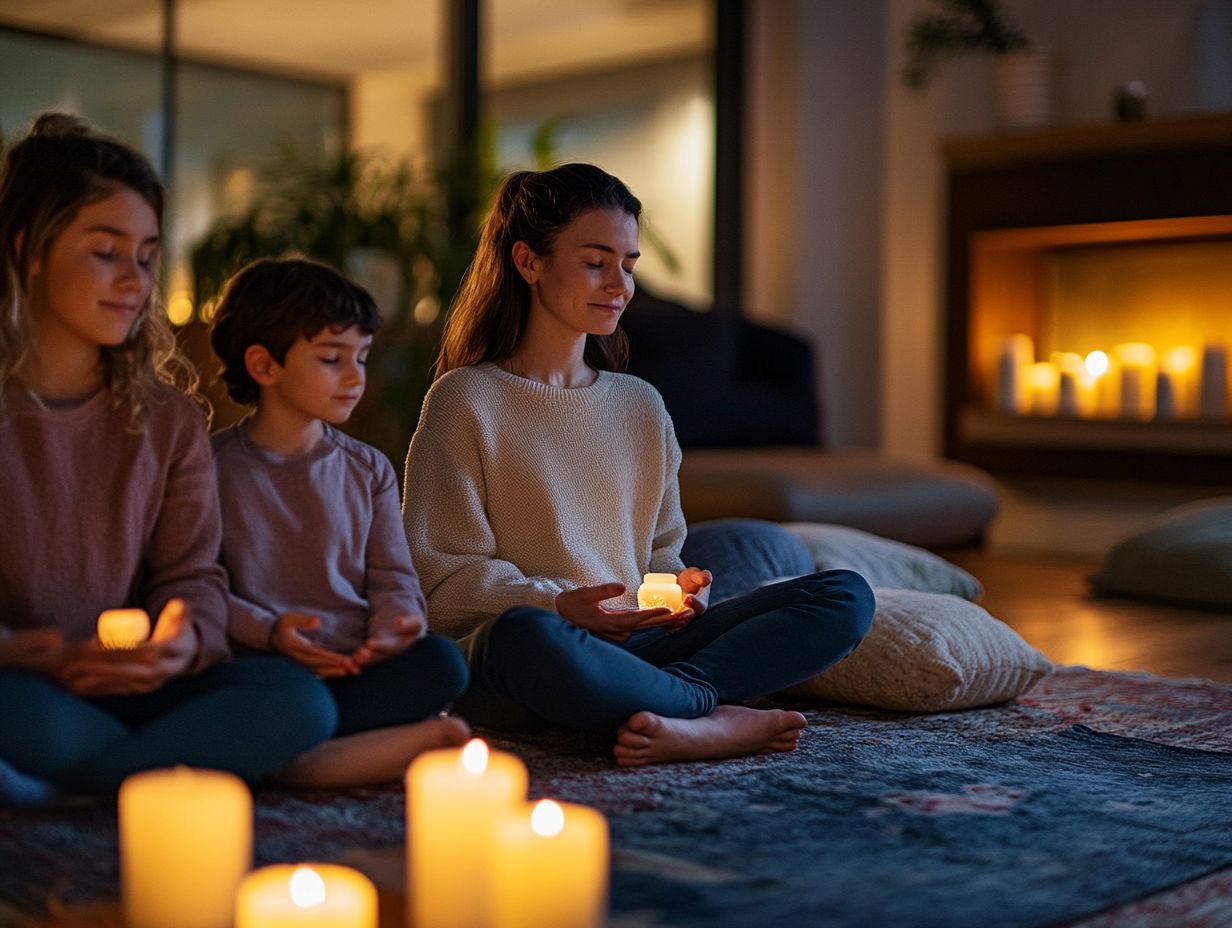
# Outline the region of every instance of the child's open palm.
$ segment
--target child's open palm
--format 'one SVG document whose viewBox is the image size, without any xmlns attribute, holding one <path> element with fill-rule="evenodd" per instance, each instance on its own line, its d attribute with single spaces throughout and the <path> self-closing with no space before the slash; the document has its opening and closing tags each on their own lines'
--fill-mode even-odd
<svg viewBox="0 0 1232 928">
<path fill-rule="evenodd" d="M 353 653 L 352 658 L 361 666 L 367 666 L 393 657 L 403 652 L 426 634 L 426 622 L 422 616 L 414 615 L 405 615 L 395 618 L 392 628 L 369 636 L 365 643 Z"/>
<path fill-rule="evenodd" d="M 334 678 L 358 673 L 361 667 L 351 656 L 337 652 L 313 643 L 305 633 L 320 628 L 321 622 L 319 617 L 297 612 L 289 612 L 281 614 L 274 624 L 270 639 L 270 649 L 285 656 L 306 667 L 320 678 Z"/>
</svg>

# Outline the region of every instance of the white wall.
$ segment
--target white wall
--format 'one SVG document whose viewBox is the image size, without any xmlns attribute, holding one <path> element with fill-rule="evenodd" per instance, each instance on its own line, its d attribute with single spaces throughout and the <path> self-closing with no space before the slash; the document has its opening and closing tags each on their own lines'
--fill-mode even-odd
<svg viewBox="0 0 1232 928">
<path fill-rule="evenodd" d="M 812 337 L 821 362 L 820 386 L 828 442 L 833 446 L 868 447 L 878 445 L 880 405 L 880 254 L 884 74 L 880 50 L 885 27 L 883 4 L 856 0 L 772 0 L 751 5 L 746 209 L 748 258 L 744 302 L 749 314 L 807 331 Z"/>
</svg>

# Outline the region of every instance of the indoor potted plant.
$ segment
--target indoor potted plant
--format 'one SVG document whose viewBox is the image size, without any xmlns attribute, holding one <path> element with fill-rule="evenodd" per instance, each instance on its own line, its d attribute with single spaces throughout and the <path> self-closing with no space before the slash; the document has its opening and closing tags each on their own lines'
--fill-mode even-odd
<svg viewBox="0 0 1232 928">
<path fill-rule="evenodd" d="M 908 86 L 917 89 L 925 86 L 940 59 L 956 54 L 979 53 L 993 56 L 998 109 L 1002 124 L 1009 127 L 1044 125 L 1052 121 L 1053 85 L 1050 58 L 1010 21 L 998 0 L 931 0 L 934 10 L 919 15 L 910 23 L 906 38 L 907 64 L 902 75 Z"/>
</svg>

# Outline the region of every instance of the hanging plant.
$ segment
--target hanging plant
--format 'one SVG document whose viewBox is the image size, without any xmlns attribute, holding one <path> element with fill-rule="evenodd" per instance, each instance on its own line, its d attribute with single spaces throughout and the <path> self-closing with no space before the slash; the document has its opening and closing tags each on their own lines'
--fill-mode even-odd
<svg viewBox="0 0 1232 928">
<path fill-rule="evenodd" d="M 969 53 L 1000 55 L 1030 49 L 1032 45 L 1030 39 L 1007 19 L 997 0 L 933 0 L 935 12 L 921 14 L 911 22 L 906 37 L 907 65 L 902 74 L 906 85 L 915 89 L 923 88 L 940 60 L 948 56 Z"/>
</svg>

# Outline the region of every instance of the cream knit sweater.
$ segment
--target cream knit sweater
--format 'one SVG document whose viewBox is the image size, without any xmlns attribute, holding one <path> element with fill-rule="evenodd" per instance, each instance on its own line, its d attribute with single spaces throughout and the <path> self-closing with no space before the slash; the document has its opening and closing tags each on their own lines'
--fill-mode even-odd
<svg viewBox="0 0 1232 928">
<path fill-rule="evenodd" d="M 625 583 L 628 592 L 608 605 L 635 608 L 637 588 L 645 571 L 679 572 L 686 525 L 680 509 L 677 476 L 681 454 L 660 395 L 647 383 L 629 375 L 601 372 L 592 386 L 563 389 L 528 380 L 487 363 L 454 370 L 438 380 L 429 391 L 407 457 L 403 517 L 414 563 L 427 599 L 431 628 L 456 638 L 465 637 L 484 621 L 522 603 L 553 609 L 555 595 L 568 589 L 609 582 Z"/>
</svg>

